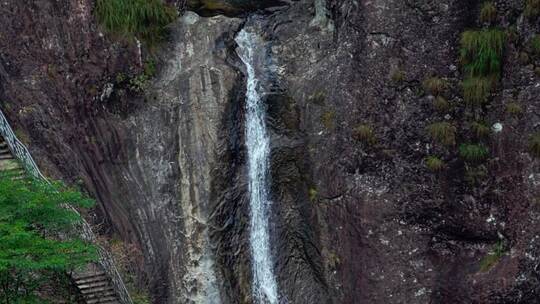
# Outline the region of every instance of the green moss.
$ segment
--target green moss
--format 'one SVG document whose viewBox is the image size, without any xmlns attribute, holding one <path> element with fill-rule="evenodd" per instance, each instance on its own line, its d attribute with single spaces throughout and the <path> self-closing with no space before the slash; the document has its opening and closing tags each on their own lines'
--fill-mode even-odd
<svg viewBox="0 0 540 304">
<path fill-rule="evenodd" d="M 433 172 L 437 172 L 442 171 L 445 167 L 445 163 L 439 158 L 435 156 L 429 156 L 425 158 L 425 164 L 428 169 Z"/>
<path fill-rule="evenodd" d="M 353 129 L 353 137 L 357 140 L 367 145 L 372 145 L 376 143 L 376 140 L 375 133 L 372 127 L 366 124 L 362 124 Z"/>
<path fill-rule="evenodd" d="M 482 105 L 487 102 L 492 90 L 495 87 L 496 81 L 494 78 L 488 77 L 472 77 L 466 78 L 463 82 L 463 90 L 464 100 L 467 105 L 476 106 Z"/>
<path fill-rule="evenodd" d="M 95 12 L 99 23 L 109 32 L 129 38 L 136 37 L 142 39 L 151 47 L 163 39 L 166 33 L 165 27 L 175 19 L 177 15 L 176 10 L 172 7 L 165 4 L 160 0 L 97 0 L 96 8 Z"/>
<path fill-rule="evenodd" d="M 530 19 L 535 19 L 540 13 L 540 0 L 526 0 L 525 2 L 524 15 Z"/>
<path fill-rule="evenodd" d="M 311 202 L 315 202 L 318 196 L 318 192 L 317 189 L 313 188 L 309 188 L 308 192 L 309 198 Z"/>
<path fill-rule="evenodd" d="M 437 96 L 433 102 L 433 107 L 434 107 L 436 111 L 443 113 L 447 112 L 451 109 L 451 105 L 450 104 L 445 98 L 441 96 Z"/>
<path fill-rule="evenodd" d="M 400 83 L 406 80 L 406 75 L 404 71 L 400 69 L 396 69 L 392 72 L 391 77 L 392 81 L 398 83 Z"/>
<path fill-rule="evenodd" d="M 325 128 L 330 130 L 334 128 L 335 126 L 335 118 L 336 116 L 335 111 L 331 110 L 324 112 L 321 116 L 321 122 L 325 127 Z"/>
<path fill-rule="evenodd" d="M 503 256 L 504 254 L 504 248 L 502 242 L 499 241 L 495 246 L 495 248 L 484 257 L 480 262 L 480 270 L 481 272 L 485 272 L 492 268 L 492 267 L 498 263 Z"/>
<path fill-rule="evenodd" d="M 443 93 L 447 86 L 447 85 L 446 81 L 438 77 L 429 77 L 423 81 L 423 86 L 425 91 L 434 96 L 437 96 Z"/>
<path fill-rule="evenodd" d="M 515 102 L 511 102 L 506 105 L 506 113 L 507 113 L 512 116 L 520 116 L 522 113 L 523 115 L 523 109 L 522 107 L 519 103 Z"/>
<path fill-rule="evenodd" d="M 482 5 L 480 12 L 480 21 L 484 23 L 489 23 L 494 22 L 497 16 L 497 9 L 494 4 L 494 3 L 490 1 L 485 1 Z"/>
<path fill-rule="evenodd" d="M 478 76 L 497 75 L 501 73 L 502 58 L 505 40 L 505 34 L 503 31 L 496 29 L 484 29 L 482 30 L 470 30 L 462 33 L 460 43 L 461 47 L 460 52 L 460 59 L 466 72 L 472 77 Z"/>
<path fill-rule="evenodd" d="M 476 138 L 480 138 L 479 139 L 487 137 L 490 133 L 490 129 L 485 123 L 476 121 L 471 123 L 471 130 Z"/>
<path fill-rule="evenodd" d="M 485 160 L 488 156 L 489 154 L 487 148 L 481 144 L 462 144 L 459 148 L 459 154 L 462 159 L 468 162 L 475 163 L 475 162 L 479 162 Z"/>
<path fill-rule="evenodd" d="M 535 132 L 537 133 L 532 134 L 529 139 L 529 143 L 528 146 L 529 152 L 532 156 L 536 158 L 540 158 L 540 132 Z"/>
<path fill-rule="evenodd" d="M 447 122 L 439 122 L 431 124 L 427 127 L 427 131 L 431 138 L 436 141 L 446 146 L 450 146 L 455 144 L 455 139 L 456 127 L 451 124 Z"/>
</svg>

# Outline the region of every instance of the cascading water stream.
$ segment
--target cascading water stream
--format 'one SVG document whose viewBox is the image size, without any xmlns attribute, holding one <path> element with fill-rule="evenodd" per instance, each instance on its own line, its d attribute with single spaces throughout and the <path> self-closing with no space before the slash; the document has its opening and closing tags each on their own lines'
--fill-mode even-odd
<svg viewBox="0 0 540 304">
<path fill-rule="evenodd" d="M 236 36 L 236 41 L 239 46 L 237 52 L 244 63 L 247 71 L 246 110 L 246 142 L 248 158 L 248 169 L 250 204 L 250 245 L 251 249 L 253 278 L 252 289 L 256 303 L 278 304 L 277 284 L 273 269 L 273 264 L 270 247 L 269 225 L 270 203 L 268 190 L 269 172 L 270 142 L 265 122 L 264 87 L 264 75 L 257 75 L 257 64 L 265 64 L 265 55 L 262 38 L 255 33 L 249 32 L 244 29 Z"/>
</svg>

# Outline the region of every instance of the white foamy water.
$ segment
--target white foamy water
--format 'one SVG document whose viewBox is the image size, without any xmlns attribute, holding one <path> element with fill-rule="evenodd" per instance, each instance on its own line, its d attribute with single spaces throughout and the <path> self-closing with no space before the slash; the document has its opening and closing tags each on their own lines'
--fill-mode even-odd
<svg viewBox="0 0 540 304">
<path fill-rule="evenodd" d="M 265 121 L 265 106 L 263 102 L 264 88 L 264 78 L 258 79 L 256 71 L 257 64 L 264 64 L 265 56 L 262 38 L 254 33 L 243 30 L 235 37 L 238 45 L 238 54 L 246 66 L 247 74 L 246 107 L 246 142 L 248 158 L 248 169 L 250 204 L 250 245 L 251 249 L 253 278 L 252 289 L 255 302 L 261 304 L 278 304 L 277 284 L 273 269 L 273 262 L 270 249 L 269 220 L 271 204 L 268 191 L 269 175 L 270 142 Z"/>
</svg>

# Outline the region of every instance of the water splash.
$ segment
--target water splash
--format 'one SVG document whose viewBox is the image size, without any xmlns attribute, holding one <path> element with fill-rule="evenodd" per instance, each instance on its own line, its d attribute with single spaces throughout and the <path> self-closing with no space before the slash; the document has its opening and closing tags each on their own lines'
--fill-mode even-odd
<svg viewBox="0 0 540 304">
<path fill-rule="evenodd" d="M 269 167 L 270 143 L 265 120 L 265 106 L 263 102 L 264 88 L 265 83 L 263 75 L 257 75 L 257 66 L 265 62 L 264 44 L 262 38 L 255 33 L 248 32 L 244 28 L 235 39 L 239 47 L 237 51 L 247 70 L 246 111 L 246 142 L 248 158 L 248 170 L 250 201 L 250 245 L 251 249 L 253 278 L 252 289 L 256 303 L 278 304 L 277 285 L 273 269 L 273 263 L 270 248 L 269 226 L 268 217 L 271 203 L 269 199 L 268 187 L 269 181 Z"/>
</svg>

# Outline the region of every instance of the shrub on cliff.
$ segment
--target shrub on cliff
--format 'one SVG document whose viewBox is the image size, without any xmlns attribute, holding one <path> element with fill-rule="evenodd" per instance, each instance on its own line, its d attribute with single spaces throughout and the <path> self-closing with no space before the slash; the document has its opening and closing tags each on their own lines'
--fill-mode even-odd
<svg viewBox="0 0 540 304">
<path fill-rule="evenodd" d="M 125 36 L 129 38 L 136 37 L 141 39 L 151 46 L 163 39 L 166 32 L 165 27 L 175 19 L 177 14 L 175 9 L 165 4 L 160 0 L 98 0 L 96 6 L 96 13 L 99 23 L 112 33 Z"/>
<path fill-rule="evenodd" d="M 497 75 L 501 72 L 502 58 L 505 40 L 505 32 L 497 29 L 484 29 L 482 30 L 471 30 L 463 32 L 460 40 L 461 48 L 460 60 L 464 66 L 465 71 L 472 77 L 493 75 Z"/>
<path fill-rule="evenodd" d="M 462 159 L 468 162 L 472 162 L 473 163 L 482 161 L 487 158 L 488 154 L 489 154 L 487 148 L 484 146 L 480 144 L 462 144 L 459 148 L 459 154 Z"/>
<path fill-rule="evenodd" d="M 56 191 L 60 189 L 37 181 L 15 180 L 8 176 L 2 175 L 0 179 L 0 303 L 43 303 L 39 296 L 43 296 L 35 291 L 44 285 L 49 285 L 58 277 L 75 268 L 95 259 L 95 251 L 94 247 L 76 238 L 69 237 L 69 232 L 80 219 L 79 215 L 75 212 L 62 207 L 65 204 L 88 206 L 92 203 L 76 191 Z M 64 235 L 63 241 L 58 239 L 58 235 Z"/>
</svg>

